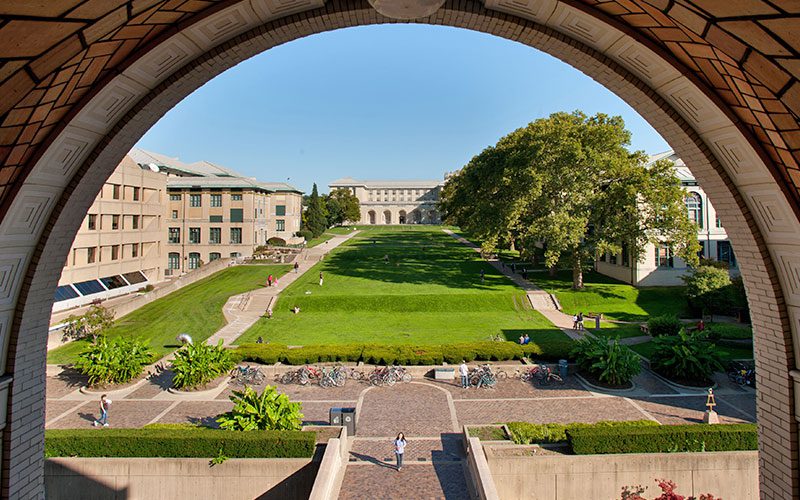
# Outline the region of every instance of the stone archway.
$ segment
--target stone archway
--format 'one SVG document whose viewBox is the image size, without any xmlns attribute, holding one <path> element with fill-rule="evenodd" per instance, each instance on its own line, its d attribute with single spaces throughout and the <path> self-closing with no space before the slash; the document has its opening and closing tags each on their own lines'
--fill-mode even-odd
<svg viewBox="0 0 800 500">
<path fill-rule="evenodd" d="M 383 224 L 387 225 L 391 225 L 393 222 L 392 218 L 392 214 L 390 210 L 385 210 L 382 214 L 382 220 Z"/>
<path fill-rule="evenodd" d="M 375 225 L 376 223 L 376 214 L 374 210 L 370 210 L 368 213 L 368 223 L 371 225 Z"/>
<path fill-rule="evenodd" d="M 3 437 L 2 495 L 25 498 L 41 495 L 44 362 L 48 313 L 61 267 L 77 227 L 99 188 L 123 155 L 160 116 L 197 87 L 240 61 L 281 43 L 325 30 L 390 21 L 360 0 L 226 0 L 216 3 L 143 2 L 119 7 L 56 0 L 36 10 L 21 3 L 1 8 L 8 21 L 0 26 L 1 45 L 0 92 L 0 334 L 2 342 L 0 393 L 7 409 Z M 628 101 L 663 135 L 696 176 L 723 217 L 737 253 L 753 310 L 759 383 L 759 418 L 763 498 L 798 495 L 797 411 L 794 390 L 800 387 L 800 342 L 795 340 L 800 328 L 800 206 L 798 157 L 800 101 L 795 13 L 777 10 L 774 2 L 612 1 L 599 3 L 577 0 L 452 0 L 422 22 L 483 31 L 541 49 L 578 68 Z"/>
<path fill-rule="evenodd" d="M 400 210 L 398 213 L 398 224 L 402 225 L 407 223 L 407 215 L 405 210 Z"/>
</svg>

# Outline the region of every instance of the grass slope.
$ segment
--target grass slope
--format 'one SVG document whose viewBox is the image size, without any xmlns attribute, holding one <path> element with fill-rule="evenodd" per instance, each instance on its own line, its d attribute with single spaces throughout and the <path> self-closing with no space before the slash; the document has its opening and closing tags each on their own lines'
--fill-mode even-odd
<svg viewBox="0 0 800 500">
<path fill-rule="evenodd" d="M 585 289 L 581 290 L 571 290 L 572 276 L 571 271 L 559 271 L 555 277 L 551 277 L 546 273 L 534 273 L 529 276 L 538 286 L 556 295 L 565 313 L 574 314 L 581 312 L 603 313 L 609 319 L 628 321 L 646 321 L 648 317 L 669 314 L 684 316 L 688 314 L 688 307 L 682 287 L 645 287 L 637 288 L 595 272 L 588 272 L 584 274 Z"/>
<path fill-rule="evenodd" d="M 526 332 L 536 341 L 563 340 L 566 336 L 530 307 L 522 291 L 478 257 L 476 253 L 442 232 L 440 227 L 412 226 L 361 228 L 362 232 L 332 252 L 328 257 L 283 291 L 275 307 L 272 319 L 262 319 L 242 336 L 236 343 L 252 342 L 260 336 L 270 342 L 295 345 L 377 342 L 389 344 L 435 344 L 487 340 L 492 334 L 500 334 L 513 341 Z M 302 310 L 297 316 L 289 310 L 296 305 Z M 324 274 L 324 286 L 319 286 L 319 272 Z M 483 283 L 480 279 L 481 269 L 486 275 Z"/>
<path fill-rule="evenodd" d="M 226 323 L 221 309 L 230 296 L 240 294 L 263 286 L 269 273 L 280 277 L 291 268 L 287 265 L 246 265 L 230 267 L 154 301 L 127 315 L 117 321 L 108 333 L 109 338 L 130 337 L 145 341 L 153 352 L 160 357 L 178 348 L 174 338 L 181 333 L 189 333 L 196 342 L 205 340 L 222 327 Z M 48 352 L 48 364 L 63 364 L 75 362 L 79 353 L 87 347 L 88 341 L 75 341 Z"/>
</svg>

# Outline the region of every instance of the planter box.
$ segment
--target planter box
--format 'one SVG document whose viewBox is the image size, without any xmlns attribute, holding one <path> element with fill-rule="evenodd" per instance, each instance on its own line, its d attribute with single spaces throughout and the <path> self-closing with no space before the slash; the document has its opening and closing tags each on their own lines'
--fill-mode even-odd
<svg viewBox="0 0 800 500">
<path fill-rule="evenodd" d="M 434 371 L 434 380 L 453 380 L 455 376 L 455 368 L 436 368 Z"/>
</svg>

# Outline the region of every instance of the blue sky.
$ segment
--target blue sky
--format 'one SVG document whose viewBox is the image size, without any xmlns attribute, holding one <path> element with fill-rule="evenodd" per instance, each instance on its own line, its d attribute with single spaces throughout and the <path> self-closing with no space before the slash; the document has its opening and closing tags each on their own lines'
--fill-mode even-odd
<svg viewBox="0 0 800 500">
<path fill-rule="evenodd" d="M 177 157 L 186 162 L 209 160 L 265 181 L 287 181 L 309 193 L 313 182 L 325 193 L 329 182 L 339 177 L 403 179 L 440 179 L 445 172 L 462 167 L 470 158 L 511 131 L 552 112 L 580 109 L 590 114 L 601 112 L 622 116 L 633 135 L 632 147 L 652 154 L 670 149 L 664 140 L 631 107 L 593 80 L 553 57 L 526 46 L 489 35 L 454 28 L 422 25 L 382 25 L 352 28 L 311 36 L 272 49 L 236 66 L 203 86 L 164 116 L 139 142 L 138 147 Z"/>
</svg>

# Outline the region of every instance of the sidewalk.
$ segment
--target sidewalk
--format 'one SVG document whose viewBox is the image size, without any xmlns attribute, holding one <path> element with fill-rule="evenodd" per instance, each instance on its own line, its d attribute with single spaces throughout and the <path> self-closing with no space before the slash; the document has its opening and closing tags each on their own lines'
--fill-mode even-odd
<svg viewBox="0 0 800 500">
<path fill-rule="evenodd" d="M 298 272 L 291 271 L 281 277 L 275 286 L 261 288 L 230 297 L 223 307 L 223 312 L 228 323 L 210 337 L 206 342 L 215 345 L 222 339 L 224 345 L 230 345 L 240 336 L 261 318 L 275 302 L 281 291 L 291 284 L 321 260 L 329 252 L 360 232 L 355 231 L 345 235 L 337 235 L 333 238 L 310 249 L 303 250 L 295 260 L 299 265 Z"/>
</svg>

